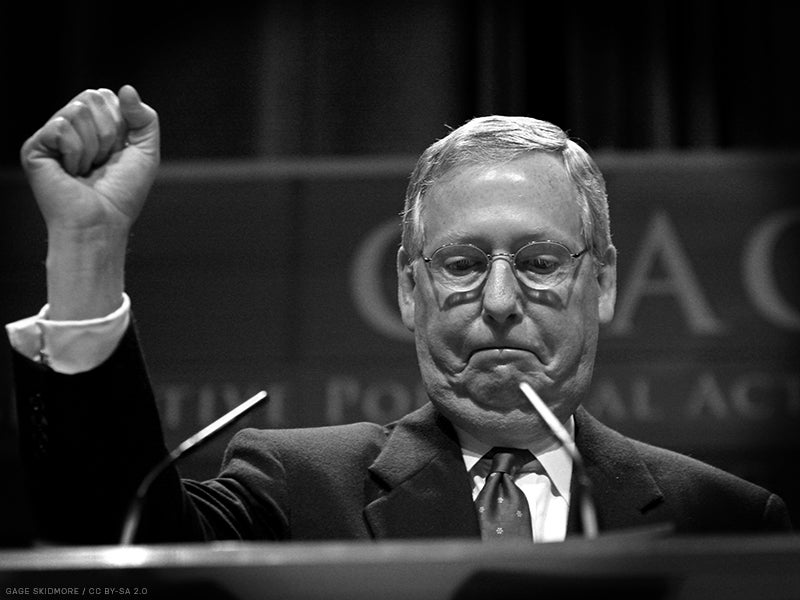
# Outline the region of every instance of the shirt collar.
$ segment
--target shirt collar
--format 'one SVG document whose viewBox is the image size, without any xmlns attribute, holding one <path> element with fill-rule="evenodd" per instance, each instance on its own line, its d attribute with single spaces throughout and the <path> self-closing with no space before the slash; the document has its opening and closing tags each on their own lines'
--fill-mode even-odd
<svg viewBox="0 0 800 600">
<path fill-rule="evenodd" d="M 570 485 L 573 466 L 573 460 L 558 441 L 553 440 L 545 445 L 533 445 L 527 448 L 538 460 L 544 470 L 562 497 L 569 499 L 570 495 Z M 461 447 L 463 460 L 467 471 L 471 471 L 482 457 L 492 448 L 459 428 L 455 427 Z M 570 416 L 565 426 L 570 436 L 574 436 L 574 417 Z"/>
</svg>

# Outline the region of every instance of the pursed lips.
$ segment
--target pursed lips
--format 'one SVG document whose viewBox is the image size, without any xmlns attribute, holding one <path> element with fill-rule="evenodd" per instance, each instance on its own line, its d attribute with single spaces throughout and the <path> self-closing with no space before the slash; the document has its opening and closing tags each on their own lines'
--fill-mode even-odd
<svg viewBox="0 0 800 600">
<path fill-rule="evenodd" d="M 536 355 L 536 353 L 531 349 L 513 346 L 489 346 L 485 347 L 481 347 L 471 351 L 469 357 L 471 358 L 477 354 L 486 352 L 487 353 L 496 352 L 500 357 L 505 353 L 511 354 L 521 352 Z"/>
</svg>

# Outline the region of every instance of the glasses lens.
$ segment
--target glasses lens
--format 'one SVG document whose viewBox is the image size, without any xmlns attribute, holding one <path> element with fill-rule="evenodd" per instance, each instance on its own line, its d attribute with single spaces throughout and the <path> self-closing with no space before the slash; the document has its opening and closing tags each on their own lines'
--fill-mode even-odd
<svg viewBox="0 0 800 600">
<path fill-rule="evenodd" d="M 534 242 L 520 249 L 516 254 L 515 263 L 518 277 L 527 286 L 534 289 L 548 289 L 560 283 L 570 270 L 572 258 L 568 249 L 559 244 L 547 242 Z"/>
<path fill-rule="evenodd" d="M 454 245 L 441 247 L 431 257 L 430 267 L 435 279 L 444 286 L 455 291 L 468 291 L 479 285 L 487 270 L 487 257 L 482 251 L 475 247 L 466 245 Z"/>
</svg>

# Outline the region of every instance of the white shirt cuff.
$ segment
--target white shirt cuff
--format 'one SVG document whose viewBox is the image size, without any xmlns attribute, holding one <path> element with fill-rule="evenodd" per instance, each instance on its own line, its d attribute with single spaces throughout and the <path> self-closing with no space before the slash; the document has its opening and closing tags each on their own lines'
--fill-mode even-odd
<svg viewBox="0 0 800 600">
<path fill-rule="evenodd" d="M 7 324 L 6 329 L 12 347 L 19 352 L 32 360 L 46 364 L 58 373 L 73 374 L 88 371 L 98 366 L 111 356 L 130 323 L 130 298 L 123 293 L 121 306 L 109 315 L 95 319 L 71 321 L 54 321 L 46 318 L 50 305 L 45 305 L 37 315 Z"/>
</svg>

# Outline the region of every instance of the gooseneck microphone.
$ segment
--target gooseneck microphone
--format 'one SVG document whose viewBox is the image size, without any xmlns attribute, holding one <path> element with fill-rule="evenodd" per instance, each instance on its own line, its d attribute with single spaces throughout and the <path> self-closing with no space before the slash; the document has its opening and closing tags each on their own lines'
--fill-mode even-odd
<svg viewBox="0 0 800 600">
<path fill-rule="evenodd" d="M 184 441 L 152 468 L 142 480 L 126 514 L 120 544 L 124 546 L 132 543 L 139 524 L 143 502 L 151 485 L 164 470 L 191 450 L 196 448 L 204 441 L 223 430 L 227 426 L 268 398 L 267 392 L 262 390 Z"/>
<path fill-rule="evenodd" d="M 541 417 L 553 435 L 573 460 L 574 474 L 578 484 L 581 522 L 585 538 L 593 539 L 597 537 L 598 529 L 595 506 L 591 488 L 591 482 L 587 474 L 583 460 L 572 437 L 555 415 L 547 406 L 528 382 L 521 382 L 518 387 L 528 399 L 534 408 Z"/>
</svg>

